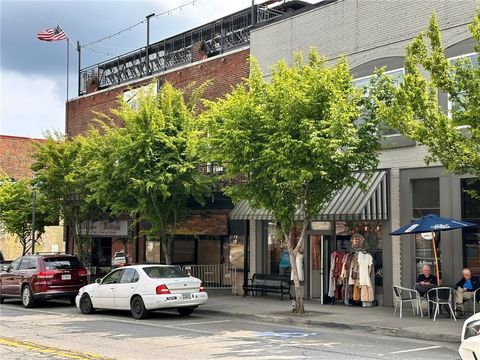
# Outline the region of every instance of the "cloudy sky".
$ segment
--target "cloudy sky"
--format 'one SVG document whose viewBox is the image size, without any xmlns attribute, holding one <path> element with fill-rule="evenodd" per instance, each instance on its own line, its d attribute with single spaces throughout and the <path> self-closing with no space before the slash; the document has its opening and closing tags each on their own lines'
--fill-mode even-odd
<svg viewBox="0 0 480 360">
<path fill-rule="evenodd" d="M 167 0 L 145 1 L 109 0 L 44 1 L 0 0 L 0 134 L 33 137 L 43 137 L 45 130 L 64 130 L 66 91 L 66 41 L 48 42 L 36 40 L 36 33 L 59 24 L 75 44 L 78 39 L 82 45 L 107 36 L 136 23 L 144 19 L 150 13 L 160 13 L 190 2 L 190 0 Z M 151 21 L 151 43 L 192 28 L 251 5 L 251 0 L 196 0 L 194 4 L 161 16 Z M 146 40 L 146 25 L 143 24 L 121 35 L 96 45 L 82 51 L 82 68 L 143 46 Z M 77 72 L 77 53 L 70 45 L 70 79 L 69 94 L 70 98 L 76 96 Z"/>
</svg>

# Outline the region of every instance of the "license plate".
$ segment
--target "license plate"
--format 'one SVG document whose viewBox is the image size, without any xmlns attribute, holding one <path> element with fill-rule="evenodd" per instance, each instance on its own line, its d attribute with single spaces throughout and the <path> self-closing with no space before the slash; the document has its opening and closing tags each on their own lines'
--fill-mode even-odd
<svg viewBox="0 0 480 360">
<path fill-rule="evenodd" d="M 184 300 L 189 299 L 191 299 L 191 293 L 182 293 L 182 296 Z"/>
<path fill-rule="evenodd" d="M 63 279 L 61 280 L 71 280 L 71 274 L 62 274 L 61 278 Z"/>
</svg>

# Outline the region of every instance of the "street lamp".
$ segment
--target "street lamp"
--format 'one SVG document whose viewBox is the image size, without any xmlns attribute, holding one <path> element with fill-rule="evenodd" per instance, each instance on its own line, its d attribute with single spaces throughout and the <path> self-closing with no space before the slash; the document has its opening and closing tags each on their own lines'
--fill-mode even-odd
<svg viewBox="0 0 480 360">
<path fill-rule="evenodd" d="M 149 76 L 150 74 L 149 52 L 150 34 L 150 18 L 156 15 L 153 13 L 146 16 L 147 24 L 147 35 L 146 54 L 146 75 Z"/>
<path fill-rule="evenodd" d="M 35 252 L 35 223 L 36 203 L 36 191 L 33 187 L 32 192 L 32 242 L 31 251 L 33 255 Z"/>
</svg>

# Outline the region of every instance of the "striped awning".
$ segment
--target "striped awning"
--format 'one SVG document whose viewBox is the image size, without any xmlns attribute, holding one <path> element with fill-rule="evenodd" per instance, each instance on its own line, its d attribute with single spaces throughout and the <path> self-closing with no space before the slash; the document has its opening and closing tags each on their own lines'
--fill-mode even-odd
<svg viewBox="0 0 480 360">
<path fill-rule="evenodd" d="M 388 170 L 378 170 L 369 176 L 362 172 L 356 173 L 355 178 L 366 185 L 365 190 L 360 187 L 358 183 L 352 186 L 346 187 L 337 193 L 329 203 L 316 217 L 312 218 L 313 221 L 344 220 L 388 220 L 389 215 L 388 192 Z M 269 210 L 252 208 L 247 201 L 240 201 L 229 214 L 230 220 L 273 220 L 272 214 Z M 296 220 L 303 220 L 299 211 L 296 215 Z"/>
</svg>

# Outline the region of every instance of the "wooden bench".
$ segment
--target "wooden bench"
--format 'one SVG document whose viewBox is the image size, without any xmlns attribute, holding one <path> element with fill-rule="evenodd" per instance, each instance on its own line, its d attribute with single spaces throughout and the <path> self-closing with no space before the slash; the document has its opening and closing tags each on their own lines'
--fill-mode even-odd
<svg viewBox="0 0 480 360">
<path fill-rule="evenodd" d="M 284 295 L 289 295 L 290 299 L 292 299 L 292 296 L 290 292 L 292 282 L 289 276 L 282 275 L 266 274 L 260 274 L 256 273 L 253 276 L 243 288 L 244 292 L 244 296 L 251 292 L 254 297 L 258 291 L 263 294 L 268 293 L 280 293 L 282 301 Z"/>
</svg>

